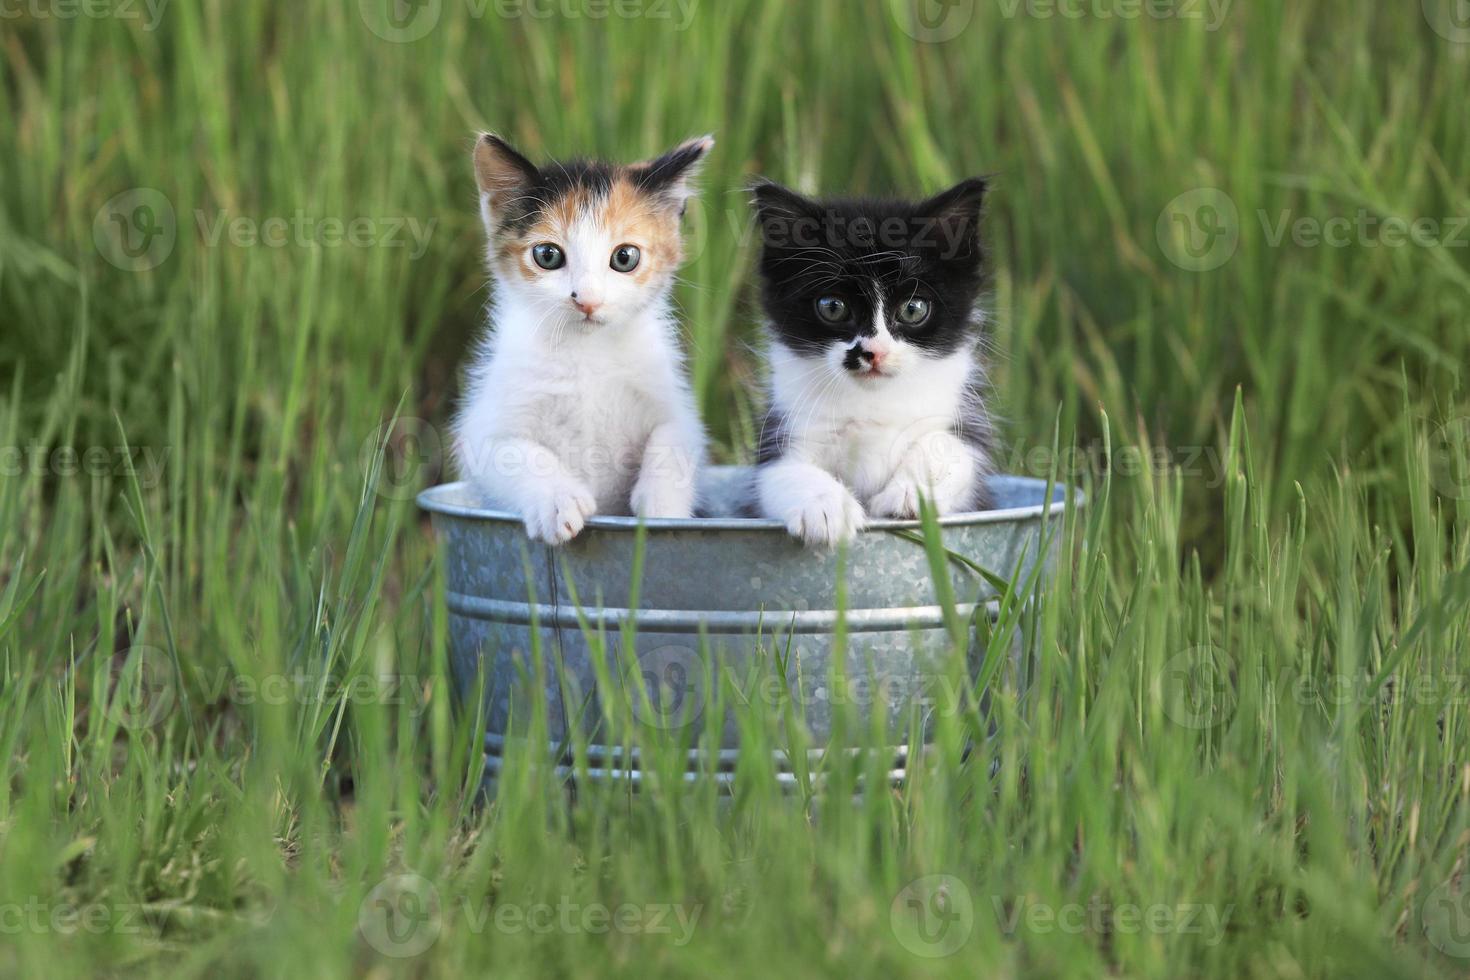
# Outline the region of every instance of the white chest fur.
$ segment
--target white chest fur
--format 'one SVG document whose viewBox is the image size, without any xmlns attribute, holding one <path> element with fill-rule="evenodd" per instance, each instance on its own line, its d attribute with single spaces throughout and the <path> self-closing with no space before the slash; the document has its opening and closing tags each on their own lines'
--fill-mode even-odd
<svg viewBox="0 0 1470 980">
<path fill-rule="evenodd" d="M 470 375 L 467 396 L 455 426 L 455 450 L 461 473 L 495 503 L 522 513 L 534 535 L 538 509 L 559 498 L 576 501 L 573 510 L 591 513 L 690 516 L 697 467 L 702 464 L 703 434 L 682 368 L 682 360 L 665 304 L 658 304 L 626 322 L 588 327 L 543 325 L 512 303 L 502 303 L 494 312 L 495 332 L 478 354 Z M 561 535 L 560 514 L 551 514 L 549 532 L 537 536 L 555 542 L 576 533 Z"/>
<path fill-rule="evenodd" d="M 907 456 L 935 435 L 952 431 L 960 419 L 974 367 L 973 353 L 967 347 L 943 359 L 916 364 L 903 377 L 869 380 L 833 376 L 828 364 L 819 359 L 797 357 L 778 345 L 771 354 L 773 404 L 781 416 L 784 439 L 781 455 L 805 460 L 838 477 L 862 500 L 866 501 L 887 486 Z"/>
</svg>

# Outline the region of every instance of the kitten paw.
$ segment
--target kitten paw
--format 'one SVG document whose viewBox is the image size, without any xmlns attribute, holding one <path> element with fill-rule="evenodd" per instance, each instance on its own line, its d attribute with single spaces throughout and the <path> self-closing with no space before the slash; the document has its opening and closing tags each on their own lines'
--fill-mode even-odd
<svg viewBox="0 0 1470 980">
<path fill-rule="evenodd" d="M 692 489 L 667 481 L 640 479 L 633 489 L 630 499 L 631 510 L 635 515 L 646 519 L 661 518 L 676 518 L 687 519 L 693 517 L 694 495 Z"/>
<path fill-rule="evenodd" d="M 555 487 L 524 515 L 526 530 L 531 538 L 554 546 L 564 544 L 581 532 L 586 522 L 596 511 L 596 498 L 589 489 L 578 483 L 567 483 Z"/>
<path fill-rule="evenodd" d="M 851 539 L 865 525 L 866 517 L 862 506 L 845 487 L 836 484 L 798 501 L 783 517 L 789 532 L 809 547 L 830 547 Z"/>
<path fill-rule="evenodd" d="M 896 478 L 886 487 L 871 498 L 870 508 L 875 517 L 880 517 L 907 520 L 917 519 L 920 515 L 920 504 L 921 496 L 926 496 L 917 483 L 907 477 L 901 476 Z"/>
</svg>

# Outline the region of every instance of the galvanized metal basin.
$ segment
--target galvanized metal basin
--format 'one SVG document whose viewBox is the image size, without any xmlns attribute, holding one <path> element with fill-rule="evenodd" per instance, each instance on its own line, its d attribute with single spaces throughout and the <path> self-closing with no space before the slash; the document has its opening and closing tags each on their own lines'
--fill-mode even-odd
<svg viewBox="0 0 1470 980">
<path fill-rule="evenodd" d="M 568 545 L 555 549 L 529 541 L 514 515 L 486 508 L 468 484 L 451 484 L 424 491 L 417 501 L 431 516 L 445 561 L 453 670 L 463 698 L 484 703 L 490 776 L 496 773 L 507 739 L 522 731 L 538 699 L 546 710 L 546 737 L 561 752 L 576 732 L 585 741 L 594 776 L 638 779 L 637 750 L 605 743 L 603 699 L 620 699 L 638 721 L 657 729 L 710 728 L 702 700 L 708 679 L 718 672 L 756 686 L 749 691 L 773 698 L 772 710 L 788 710 L 795 701 L 812 745 L 827 746 L 835 705 L 846 704 L 866 720 L 875 712 L 900 733 L 914 706 L 934 697 L 933 656 L 955 648 L 917 522 L 875 521 L 847 548 L 845 556 L 798 545 L 779 522 L 728 516 L 643 522 L 628 517 L 597 517 Z M 946 562 L 958 614 L 966 624 L 993 612 L 997 589 L 970 565 L 1025 582 L 1038 565 L 1045 580 L 1056 558 L 1055 538 L 1042 542 L 1043 514 L 1061 515 L 1065 490 L 1028 477 L 996 476 L 990 481 L 995 510 L 944 517 L 939 521 L 945 548 L 960 559 Z M 706 513 L 737 515 L 751 475 L 744 468 L 714 467 L 703 478 Z M 690 774 L 732 767 L 739 740 L 734 720 L 716 719 L 721 744 L 690 749 Z M 895 774 L 900 774 L 908 748 L 893 745 Z"/>
</svg>

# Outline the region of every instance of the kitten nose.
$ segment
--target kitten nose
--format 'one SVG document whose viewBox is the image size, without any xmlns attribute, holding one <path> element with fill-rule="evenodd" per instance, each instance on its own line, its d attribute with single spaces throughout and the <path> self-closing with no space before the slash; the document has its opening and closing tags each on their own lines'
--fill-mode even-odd
<svg viewBox="0 0 1470 980">
<path fill-rule="evenodd" d="M 578 292 L 574 291 L 569 295 L 574 306 L 586 317 L 590 317 L 598 311 L 602 304 L 601 300 L 580 298 Z"/>
<path fill-rule="evenodd" d="M 848 349 L 844 358 L 844 366 L 850 371 L 866 374 L 878 372 L 887 357 L 888 351 L 882 348 L 872 349 L 865 344 L 860 343 Z"/>
</svg>

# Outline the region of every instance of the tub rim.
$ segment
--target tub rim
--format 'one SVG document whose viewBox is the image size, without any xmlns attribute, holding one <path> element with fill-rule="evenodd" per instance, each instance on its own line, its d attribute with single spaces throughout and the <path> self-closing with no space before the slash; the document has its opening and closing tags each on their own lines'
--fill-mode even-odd
<svg viewBox="0 0 1470 980">
<path fill-rule="evenodd" d="M 784 523 L 776 519 L 719 517 L 715 518 L 661 518 L 643 519 L 627 516 L 598 515 L 588 519 L 584 529 L 622 533 L 636 533 L 641 526 L 651 532 L 691 531 L 696 532 L 769 532 L 786 537 L 790 536 Z M 1028 506 L 984 511 L 960 512 L 939 517 L 936 522 L 942 527 L 968 526 L 1017 522 L 1041 517 L 1045 512 L 1054 517 L 1063 515 L 1070 499 L 1079 510 L 1087 503 L 1087 494 L 1080 488 L 1063 482 L 1010 474 L 994 474 L 992 478 L 1001 478 L 1044 491 L 1050 483 L 1053 489 L 1053 501 Z M 523 525 L 522 519 L 513 513 L 492 508 L 467 506 L 444 499 L 466 491 L 468 481 L 453 481 L 422 490 L 415 498 L 417 506 L 425 512 L 482 523 Z M 921 520 L 878 519 L 867 522 L 861 533 L 897 531 L 921 531 L 924 525 Z M 736 467 L 710 467 L 714 469 L 732 469 Z"/>
</svg>

